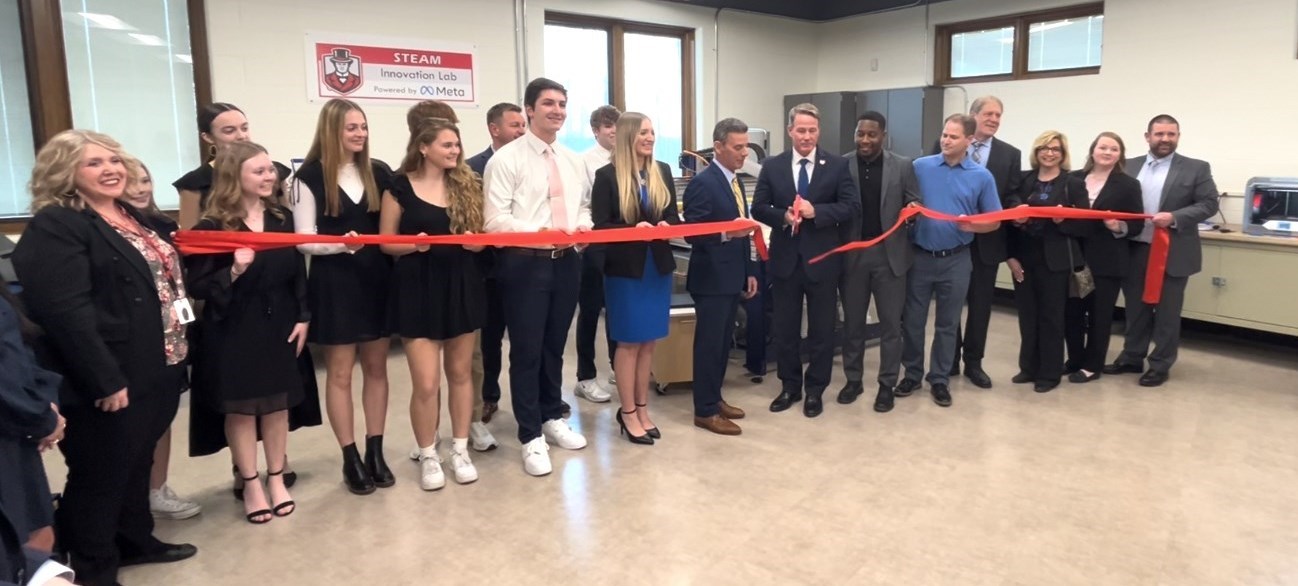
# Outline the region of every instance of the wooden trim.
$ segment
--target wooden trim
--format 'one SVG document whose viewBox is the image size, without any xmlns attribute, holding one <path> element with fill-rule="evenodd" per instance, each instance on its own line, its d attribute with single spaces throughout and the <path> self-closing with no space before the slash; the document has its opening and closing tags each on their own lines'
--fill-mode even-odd
<svg viewBox="0 0 1298 586">
<path fill-rule="evenodd" d="M 34 142 L 37 149 L 57 133 L 73 127 L 69 88 L 66 72 L 66 64 L 60 6 L 58 0 L 19 0 L 18 4 L 27 78 Z"/>
<path fill-rule="evenodd" d="M 693 29 L 666 25 L 652 24 L 599 16 L 549 11 L 545 12 L 545 24 L 551 24 L 573 26 L 581 28 L 591 28 L 608 30 L 616 25 L 620 26 L 627 32 L 677 36 L 693 32 Z"/>
<path fill-rule="evenodd" d="M 695 34 L 691 31 L 682 36 L 682 47 L 681 51 L 682 61 L 682 149 L 695 150 L 696 113 L 695 108 L 696 101 L 695 68 Z"/>
<path fill-rule="evenodd" d="M 195 88 L 196 102 L 199 109 L 212 103 L 213 99 L 212 94 L 211 70 L 205 12 L 205 0 L 187 0 L 188 23 L 190 35 L 191 58 Z"/>
<path fill-rule="evenodd" d="M 1039 11 L 1027 12 L 989 18 L 938 25 L 935 30 L 934 85 L 1005 81 L 1061 77 L 1065 76 L 1097 74 L 1101 67 L 1084 67 L 1033 72 L 1028 70 L 1030 51 L 1030 26 L 1035 23 L 1092 16 L 1104 14 L 1104 4 L 1099 2 Z M 956 34 L 997 29 L 1011 27 L 1015 29 L 1011 73 L 976 77 L 951 77 L 951 37 Z"/>
<path fill-rule="evenodd" d="M 626 86 L 625 79 L 626 75 L 625 62 L 625 30 L 621 24 L 615 23 L 609 28 L 609 60 L 610 104 L 622 111 L 626 111 Z"/>
</svg>

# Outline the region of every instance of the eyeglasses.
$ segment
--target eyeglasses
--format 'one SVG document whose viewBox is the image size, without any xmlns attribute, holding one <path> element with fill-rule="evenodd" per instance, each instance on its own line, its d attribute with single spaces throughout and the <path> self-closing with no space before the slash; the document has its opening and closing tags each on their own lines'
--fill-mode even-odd
<svg viewBox="0 0 1298 586">
<path fill-rule="evenodd" d="M 1063 153 L 1063 147 L 1046 146 L 1036 147 L 1036 152 L 1040 153 L 1043 152 L 1049 152 L 1059 154 Z"/>
</svg>

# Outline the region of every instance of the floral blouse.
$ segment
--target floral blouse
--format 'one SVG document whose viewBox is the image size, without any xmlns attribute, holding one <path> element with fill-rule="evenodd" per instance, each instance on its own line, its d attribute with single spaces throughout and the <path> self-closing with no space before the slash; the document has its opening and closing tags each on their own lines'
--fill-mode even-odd
<svg viewBox="0 0 1298 586">
<path fill-rule="evenodd" d="M 167 365 L 176 365 L 184 361 L 188 354 L 188 341 L 186 337 L 186 324 L 182 323 L 174 304 L 176 300 L 187 298 L 179 256 L 173 247 L 152 230 L 136 224 L 140 228 L 139 232 L 111 224 L 117 232 L 139 252 L 145 260 L 153 276 L 158 294 L 162 317 L 164 346 Z"/>
</svg>

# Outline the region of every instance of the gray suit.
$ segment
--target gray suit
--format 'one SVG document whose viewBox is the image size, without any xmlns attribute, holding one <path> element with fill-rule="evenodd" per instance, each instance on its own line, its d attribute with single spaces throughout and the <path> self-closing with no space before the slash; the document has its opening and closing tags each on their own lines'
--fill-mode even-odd
<svg viewBox="0 0 1298 586">
<path fill-rule="evenodd" d="M 877 380 L 879 385 L 891 388 L 897 384 L 902 348 L 901 319 L 906 293 L 906 274 L 911 265 L 913 252 L 907 229 L 901 229 L 876 247 L 846 253 L 844 270 L 840 278 L 839 293 L 844 312 L 845 332 L 842 357 L 845 377 L 849 383 L 862 383 L 864 371 L 865 331 L 870 297 L 874 298 L 881 328 L 880 364 Z M 886 230 L 896 222 L 903 207 L 921 201 L 918 185 L 911 159 L 884 150 L 879 210 L 862 209 L 862 214 L 847 225 L 842 239 L 848 242 L 862 240 L 863 215 L 878 213 L 882 229 Z M 857 154 L 853 152 L 845 155 L 859 196 L 860 181 Z"/>
<path fill-rule="evenodd" d="M 1133 242 L 1130 272 L 1123 284 L 1127 324 L 1124 349 L 1117 359 L 1117 363 L 1143 366 L 1144 359 L 1148 356 L 1150 370 L 1167 373 L 1177 358 L 1182 309 L 1188 277 L 1201 271 L 1202 253 L 1197 224 L 1211 217 L 1218 212 L 1218 192 L 1207 162 L 1174 154 L 1163 187 L 1157 212 L 1170 212 L 1175 217 L 1173 227 L 1169 228 L 1170 245 L 1161 299 L 1157 307 L 1142 303 L 1150 245 L 1142 242 Z M 1147 158 L 1143 156 L 1126 160 L 1127 175 L 1137 178 Z M 1149 350 L 1151 340 L 1154 345 L 1153 352 Z"/>
</svg>

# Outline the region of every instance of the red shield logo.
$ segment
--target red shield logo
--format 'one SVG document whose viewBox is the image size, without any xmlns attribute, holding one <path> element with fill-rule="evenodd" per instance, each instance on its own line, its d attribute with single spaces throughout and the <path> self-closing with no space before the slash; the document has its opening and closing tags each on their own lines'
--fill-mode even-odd
<svg viewBox="0 0 1298 586">
<path fill-rule="evenodd" d="M 331 54 L 321 57 L 320 67 L 323 74 L 322 81 L 325 86 L 341 95 L 347 95 L 359 89 L 362 83 L 362 63 L 359 57 L 353 56 L 347 48 L 334 48 Z"/>
</svg>

